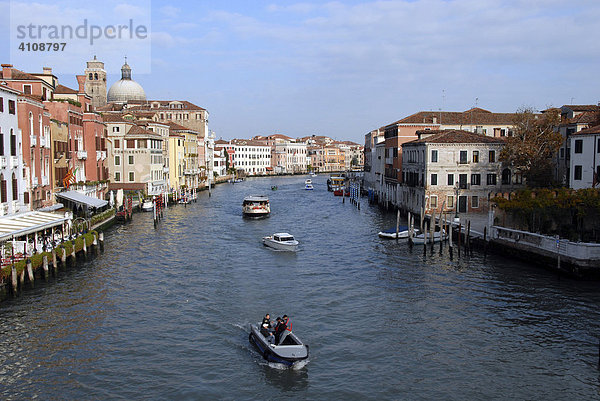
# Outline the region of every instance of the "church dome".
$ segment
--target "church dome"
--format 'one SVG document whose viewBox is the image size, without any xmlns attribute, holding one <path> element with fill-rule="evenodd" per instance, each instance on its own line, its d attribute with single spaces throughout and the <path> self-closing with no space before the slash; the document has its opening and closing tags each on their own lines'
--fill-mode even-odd
<svg viewBox="0 0 600 401">
<path fill-rule="evenodd" d="M 126 103 L 129 101 L 145 101 L 146 97 L 145 93 L 141 85 L 131 79 L 131 69 L 126 61 L 121 70 L 122 72 L 122 78 L 111 86 L 106 97 L 108 102 L 122 103 Z"/>
</svg>

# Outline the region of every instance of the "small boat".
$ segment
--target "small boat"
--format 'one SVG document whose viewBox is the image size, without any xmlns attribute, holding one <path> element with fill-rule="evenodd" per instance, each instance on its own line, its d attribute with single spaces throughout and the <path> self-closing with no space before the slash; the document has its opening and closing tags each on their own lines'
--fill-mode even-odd
<svg viewBox="0 0 600 401">
<path fill-rule="evenodd" d="M 250 325 L 249 341 L 255 346 L 265 360 L 272 362 L 284 364 L 288 366 L 292 366 L 299 361 L 306 360 L 309 355 L 309 346 L 305 344 L 292 332 L 286 330 L 282 335 L 278 344 L 273 344 L 274 339 L 271 337 L 267 338 L 259 331 L 260 323 L 255 325 Z"/>
<path fill-rule="evenodd" d="M 312 180 L 310 179 L 306 179 L 305 181 L 305 185 L 310 184 L 312 184 Z"/>
<path fill-rule="evenodd" d="M 263 195 L 251 195 L 244 198 L 242 206 L 243 215 L 246 217 L 250 217 L 254 218 L 265 217 L 270 214 L 270 206 L 268 197 Z"/>
<path fill-rule="evenodd" d="M 271 236 L 263 237 L 262 241 L 264 245 L 272 248 L 277 250 L 288 251 L 297 251 L 298 246 L 299 242 L 289 233 L 276 233 Z"/>
<path fill-rule="evenodd" d="M 318 175 L 314 172 L 312 172 L 311 171 L 310 176 L 314 177 Z"/>
<path fill-rule="evenodd" d="M 230 179 L 229 178 L 228 183 L 233 183 L 231 184 L 243 182 L 245 180 L 242 178 L 233 178 L 235 179 Z"/>
<path fill-rule="evenodd" d="M 147 199 L 145 200 L 144 200 L 141 206 L 141 210 L 145 212 L 152 212 L 154 207 L 153 200 L 151 199 Z"/>
<path fill-rule="evenodd" d="M 306 185 L 305 183 L 305 190 L 313 190 L 314 188 L 312 184 L 311 183 L 307 183 Z"/>
<path fill-rule="evenodd" d="M 378 235 L 380 238 L 391 239 L 396 239 L 396 227 L 395 227 L 390 228 L 390 229 L 379 232 Z M 398 231 L 398 239 L 404 239 L 408 238 L 409 233 L 408 228 L 408 226 L 399 226 Z M 415 231 L 413 235 L 416 236 L 420 234 L 420 230 L 419 229 L 415 229 Z"/>
<path fill-rule="evenodd" d="M 272 185 L 271 190 L 274 191 L 278 190 L 278 187 L 277 186 L 273 186 Z"/>
<path fill-rule="evenodd" d="M 445 238 L 445 231 L 435 231 L 433 236 L 433 240 L 434 244 L 439 242 Z M 423 233 L 417 235 L 412 238 L 413 244 L 424 244 L 425 242 L 425 237 Z M 427 243 L 431 243 L 432 239 L 430 233 L 431 232 L 427 232 L 427 237 L 426 239 Z"/>
</svg>

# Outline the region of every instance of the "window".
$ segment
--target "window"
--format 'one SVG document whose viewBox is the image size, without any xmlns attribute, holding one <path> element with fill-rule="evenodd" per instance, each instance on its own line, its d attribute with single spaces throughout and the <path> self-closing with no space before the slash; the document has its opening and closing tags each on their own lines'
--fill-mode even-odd
<svg viewBox="0 0 600 401">
<path fill-rule="evenodd" d="M 32 89 L 31 85 L 23 85 L 23 90 L 24 94 L 26 94 L 31 95 L 32 93 Z"/>
<path fill-rule="evenodd" d="M 134 157 L 133 155 L 129 155 L 128 158 L 128 164 L 133 165 L 134 163 Z"/>
<path fill-rule="evenodd" d="M 481 175 L 479 174 L 472 174 L 471 177 L 471 185 L 481 185 Z"/>
<path fill-rule="evenodd" d="M 113 132 L 120 132 L 120 127 L 118 126 L 113 126 L 112 131 Z"/>
<path fill-rule="evenodd" d="M 495 173 L 489 173 L 491 174 L 487 174 L 487 185 L 497 185 L 497 177 Z"/>
<path fill-rule="evenodd" d="M 121 173 L 119 172 L 115 172 L 115 182 L 120 182 L 121 178 Z"/>
<path fill-rule="evenodd" d="M 13 200 L 18 200 L 18 186 L 17 179 L 15 173 L 13 173 L 12 178 L 12 194 Z"/>
<path fill-rule="evenodd" d="M 580 165 L 576 165 L 574 171 L 574 180 L 581 180 L 582 178 L 582 166 Z"/>
<path fill-rule="evenodd" d="M 0 181 L 0 200 L 2 203 L 6 203 L 7 201 L 7 183 L 3 176 L 1 176 Z"/>
<path fill-rule="evenodd" d="M 15 134 L 13 129 L 11 129 L 10 132 L 10 140 L 11 152 L 11 156 L 17 156 L 17 138 Z"/>
<path fill-rule="evenodd" d="M 447 177 L 447 182 L 449 186 L 453 186 L 454 184 L 454 174 L 448 174 Z"/>
<path fill-rule="evenodd" d="M 471 207 L 474 208 L 479 208 L 479 197 L 477 196 L 472 196 L 471 199 Z"/>
<path fill-rule="evenodd" d="M 4 101 L 3 97 L 0 97 L 0 112 L 3 112 L 4 110 Z"/>
<path fill-rule="evenodd" d="M 576 140 L 575 141 L 575 146 L 574 153 L 582 153 L 583 141 L 582 139 L 578 139 Z"/>
<path fill-rule="evenodd" d="M 598 138 L 597 143 L 597 148 L 596 146 L 597 152 L 598 153 L 600 153 L 600 138 Z M 2 111 L 1 108 L 0 111 Z"/>
<path fill-rule="evenodd" d="M 132 182 L 134 181 L 134 172 L 129 172 L 129 181 Z"/>
<path fill-rule="evenodd" d="M 438 151 L 436 150 L 432 150 L 431 153 L 431 162 L 436 163 L 434 162 L 438 162 Z"/>
<path fill-rule="evenodd" d="M 466 151 L 460 151 L 460 158 L 459 163 L 462 164 L 467 164 L 468 162 L 468 152 Z"/>
<path fill-rule="evenodd" d="M 460 174 L 459 177 L 459 185 L 461 189 L 467 189 L 467 174 Z"/>
<path fill-rule="evenodd" d="M 479 151 L 473 151 L 472 154 L 472 159 L 473 163 L 478 163 L 479 161 Z"/>
<path fill-rule="evenodd" d="M 450 209 L 454 208 L 454 195 L 448 195 L 447 198 L 447 207 Z"/>
<path fill-rule="evenodd" d="M 126 147 L 129 149 L 134 149 L 135 147 L 135 140 L 126 140 Z"/>
<path fill-rule="evenodd" d="M 489 153 L 489 162 L 491 163 L 496 162 L 496 154 L 495 150 L 490 150 Z"/>
<path fill-rule="evenodd" d="M 430 198 L 430 208 L 435 209 L 438 207 L 437 200 L 437 195 L 432 195 Z"/>
<path fill-rule="evenodd" d="M 16 114 L 16 106 L 15 101 L 11 100 L 8 101 L 9 114 Z"/>
<path fill-rule="evenodd" d="M 114 141 L 114 146 L 116 149 L 120 148 L 120 140 L 116 139 Z"/>
<path fill-rule="evenodd" d="M 560 158 L 564 158 L 564 154 L 565 154 L 564 150 L 565 150 L 562 146 L 560 149 Z"/>
<path fill-rule="evenodd" d="M 437 174 L 431 174 L 431 185 L 437 185 Z"/>
<path fill-rule="evenodd" d="M 120 164 L 120 157 L 119 155 L 115 155 L 114 160 L 114 162 L 115 166 L 119 166 Z"/>
</svg>

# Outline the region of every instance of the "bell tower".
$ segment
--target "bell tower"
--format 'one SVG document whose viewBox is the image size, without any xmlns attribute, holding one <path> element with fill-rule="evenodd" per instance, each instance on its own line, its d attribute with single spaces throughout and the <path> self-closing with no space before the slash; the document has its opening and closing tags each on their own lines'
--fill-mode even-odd
<svg viewBox="0 0 600 401">
<path fill-rule="evenodd" d="M 107 104 L 107 91 L 106 72 L 104 68 L 104 63 L 96 59 L 96 55 L 92 60 L 87 62 L 87 67 L 85 70 L 85 78 L 84 89 L 85 93 L 91 97 L 92 99 L 91 103 L 95 108 L 103 106 Z"/>
</svg>

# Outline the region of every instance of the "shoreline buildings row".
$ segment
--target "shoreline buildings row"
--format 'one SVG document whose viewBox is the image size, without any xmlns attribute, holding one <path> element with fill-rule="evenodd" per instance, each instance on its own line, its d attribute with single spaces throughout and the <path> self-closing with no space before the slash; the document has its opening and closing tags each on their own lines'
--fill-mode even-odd
<svg viewBox="0 0 600 401">
<path fill-rule="evenodd" d="M 93 198 L 106 199 L 110 190 L 141 191 L 148 195 L 204 187 L 217 178 L 229 174 L 250 175 L 289 174 L 316 171 L 326 172 L 363 168 L 363 147 L 357 143 L 336 141 L 328 137 L 314 135 L 296 139 L 280 134 L 227 141 L 217 140 L 208 126 L 209 113 L 206 109 L 184 100 L 148 100 L 142 86 L 133 80 L 131 67 L 125 62 L 121 70 L 121 79 L 108 87 L 104 63 L 94 58 L 87 62 L 83 75 L 76 75 L 77 88 L 71 88 L 61 84 L 50 68 L 45 67 L 41 73 L 28 73 L 4 63 L 0 74 L 0 216 L 29 211 L 54 209 L 67 188 Z"/>
<path fill-rule="evenodd" d="M 515 190 L 521 188 L 526 184 L 522 172 L 500 160 L 500 154 L 508 138 L 513 136 L 516 113 L 495 113 L 479 108 L 473 108 L 463 112 L 431 111 L 422 111 L 371 131 L 365 135 L 364 178 L 365 187 L 379 203 L 415 213 L 445 212 L 450 213 L 488 213 L 491 199 L 498 196 L 507 198 Z M 560 115 L 560 123 L 554 129 L 562 135 L 562 145 L 554 157 L 554 181 L 574 189 L 591 188 L 600 183 L 600 105 L 565 105 L 557 109 L 548 109 L 541 113 L 556 110 Z"/>
</svg>

